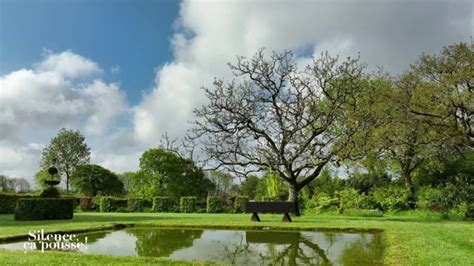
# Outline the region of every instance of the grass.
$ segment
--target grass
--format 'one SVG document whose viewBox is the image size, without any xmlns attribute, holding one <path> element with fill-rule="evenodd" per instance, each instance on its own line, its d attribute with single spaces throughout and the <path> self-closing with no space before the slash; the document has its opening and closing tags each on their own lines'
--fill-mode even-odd
<svg viewBox="0 0 474 266">
<path fill-rule="evenodd" d="M 384 263 L 395 265 L 471 265 L 474 260 L 474 222 L 444 220 L 434 217 L 421 217 L 416 213 L 407 213 L 392 214 L 382 217 L 356 217 L 329 215 L 304 215 L 300 217 L 294 217 L 294 223 L 280 223 L 281 215 L 260 215 L 263 222 L 259 223 L 250 222 L 250 214 L 204 214 L 150 213 L 76 213 L 72 221 L 39 221 L 19 222 L 13 220 L 13 215 L 0 215 L 0 239 L 27 234 L 29 230 L 35 230 L 44 229 L 48 232 L 78 230 L 109 227 L 115 224 L 126 224 L 183 227 L 244 228 L 253 228 L 270 227 L 274 229 L 333 230 L 362 230 L 369 231 L 373 229 L 382 229 L 385 243 Z M 101 255 L 88 255 L 71 253 L 51 252 L 43 254 L 35 252 L 24 253 L 11 251 L 0 251 L 0 262 L 8 264 L 63 264 L 68 263 L 93 265 L 106 264 L 160 264 L 164 265 L 183 264 L 193 265 L 193 262 L 178 262 L 155 258 L 129 257 L 117 257 Z"/>
</svg>

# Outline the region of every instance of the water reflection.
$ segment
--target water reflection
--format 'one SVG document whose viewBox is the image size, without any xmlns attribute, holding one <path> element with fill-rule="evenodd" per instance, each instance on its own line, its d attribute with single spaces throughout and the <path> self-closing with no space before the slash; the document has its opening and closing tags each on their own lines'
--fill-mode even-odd
<svg viewBox="0 0 474 266">
<path fill-rule="evenodd" d="M 288 231 L 255 231 L 221 230 L 182 229 L 160 228 L 131 228 L 123 230 L 104 232 L 96 232 L 78 236 L 82 241 L 87 237 L 87 245 L 78 252 L 124 256 L 122 255 L 161 257 L 184 260 L 196 260 L 239 265 L 367 265 L 382 264 L 383 247 L 381 236 L 377 234 L 355 234 L 333 233 Z M 22 249 L 20 243 L 0 245 L 0 248 L 15 249 Z"/>
</svg>

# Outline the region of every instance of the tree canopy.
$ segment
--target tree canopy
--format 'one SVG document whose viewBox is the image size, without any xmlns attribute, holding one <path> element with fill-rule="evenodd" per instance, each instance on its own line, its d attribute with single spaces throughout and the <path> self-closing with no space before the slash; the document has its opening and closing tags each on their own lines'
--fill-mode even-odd
<svg viewBox="0 0 474 266">
<path fill-rule="evenodd" d="M 124 189 L 123 183 L 119 180 L 118 176 L 109 170 L 102 167 L 98 165 L 92 164 L 87 164 L 78 166 L 71 177 L 71 186 L 79 192 L 85 196 L 107 195 L 108 196 L 113 195 L 117 195 L 123 193 Z"/>
<path fill-rule="evenodd" d="M 244 175 L 251 172 L 266 171 L 274 171 L 291 186 L 291 200 L 297 201 L 299 190 L 316 178 L 327 163 L 332 160 L 345 158 L 353 154 L 352 138 L 362 131 L 364 120 L 357 121 L 349 115 L 357 108 L 357 97 L 369 85 L 363 72 L 364 66 L 357 58 L 350 58 L 341 62 L 325 53 L 301 71 L 295 63 L 291 52 L 274 53 L 267 58 L 262 49 L 250 59 L 239 56 L 236 65 L 230 65 L 236 79 L 228 82 L 216 80 L 212 89 L 204 88 L 209 103 L 195 110 L 197 118 L 192 138 L 201 142 L 208 159 L 216 167 Z"/>
<path fill-rule="evenodd" d="M 90 149 L 85 142 L 85 138 L 79 131 L 67 130 L 63 128 L 59 132 L 51 141 L 51 142 L 47 147 L 43 149 L 42 156 L 40 163 L 43 169 L 46 169 L 54 165 L 58 170 L 60 175 L 64 175 L 66 179 L 66 193 L 69 193 L 69 186 L 70 178 L 78 166 L 89 163 L 90 159 Z"/>
<path fill-rule="evenodd" d="M 160 196 L 167 196 L 178 200 L 182 196 L 197 196 L 201 198 L 205 197 L 214 188 L 212 183 L 209 179 L 205 178 L 204 174 L 200 169 L 195 166 L 194 162 L 190 159 L 186 159 L 171 151 L 161 148 L 155 148 L 144 152 L 140 159 L 140 171 L 131 176 L 130 191 L 137 196 L 142 195 L 147 197 Z"/>
</svg>

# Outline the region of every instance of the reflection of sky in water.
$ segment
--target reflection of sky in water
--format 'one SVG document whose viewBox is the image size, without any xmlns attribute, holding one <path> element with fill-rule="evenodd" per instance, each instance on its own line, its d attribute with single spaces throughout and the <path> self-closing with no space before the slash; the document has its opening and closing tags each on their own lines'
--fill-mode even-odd
<svg viewBox="0 0 474 266">
<path fill-rule="evenodd" d="M 131 228 L 125 230 L 79 235 L 79 239 L 83 241 L 83 236 L 88 236 L 91 241 L 78 251 L 83 253 L 104 254 L 122 256 L 167 256 L 172 259 L 206 261 L 244 265 L 299 264 L 327 264 L 344 265 L 343 258 L 349 247 L 356 247 L 349 256 L 364 256 L 364 252 L 370 248 L 370 244 L 375 238 L 373 234 L 360 234 L 286 231 L 266 231 L 217 230 L 146 228 Z M 23 250 L 24 241 L 19 243 L 1 244 L 0 248 L 15 250 Z M 169 253 L 154 253 L 169 249 Z M 359 252 L 363 251 L 361 255 L 352 255 Z M 143 252 L 144 247 L 148 252 Z"/>
<path fill-rule="evenodd" d="M 106 235 L 106 237 L 100 239 L 96 242 L 92 243 L 86 245 L 86 249 L 83 248 L 79 251 L 85 253 L 98 254 L 105 254 L 125 256 L 136 256 L 137 252 L 135 251 L 135 247 L 136 237 L 129 234 L 124 231 L 116 231 L 110 233 Z"/>
</svg>

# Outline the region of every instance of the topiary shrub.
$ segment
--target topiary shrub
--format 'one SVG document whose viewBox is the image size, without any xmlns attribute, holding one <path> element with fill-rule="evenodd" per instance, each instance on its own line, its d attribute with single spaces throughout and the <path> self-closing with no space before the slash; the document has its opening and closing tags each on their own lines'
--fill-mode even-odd
<svg viewBox="0 0 474 266">
<path fill-rule="evenodd" d="M 15 208 L 18 200 L 22 198 L 28 198 L 35 197 L 32 195 L 23 194 L 19 195 L 20 194 L 14 194 L 0 193 L 0 214 L 12 214 L 15 212 Z"/>
<path fill-rule="evenodd" d="M 206 212 L 209 213 L 219 213 L 223 212 L 223 201 L 222 197 L 218 196 L 208 196 L 207 199 L 207 205 Z"/>
<path fill-rule="evenodd" d="M 246 209 L 246 204 L 249 200 L 249 197 L 245 196 L 239 196 L 235 198 L 234 211 L 236 213 L 245 213 Z"/>
<path fill-rule="evenodd" d="M 195 212 L 196 208 L 196 202 L 197 198 L 193 196 L 189 196 L 187 197 L 181 197 L 180 200 L 180 212 L 185 213 L 190 213 Z"/>
<path fill-rule="evenodd" d="M 92 202 L 92 198 L 90 197 L 82 197 L 84 198 L 80 198 L 80 202 L 79 204 L 82 211 L 87 211 L 92 210 L 93 203 Z"/>
<path fill-rule="evenodd" d="M 54 187 L 48 187 L 50 188 L 46 188 L 41 192 L 40 197 L 43 198 L 58 198 L 60 197 L 60 193 L 58 189 Z"/>
<path fill-rule="evenodd" d="M 154 198 L 153 199 L 152 212 L 172 212 L 176 210 L 176 208 L 174 200 L 173 200 L 168 197 L 156 197 Z"/>
<path fill-rule="evenodd" d="M 150 205 L 146 199 L 142 198 L 129 198 L 127 201 L 127 210 L 130 212 L 143 212 L 145 208 L 149 206 Z"/>
<path fill-rule="evenodd" d="M 69 219 L 73 218 L 74 203 L 74 199 L 70 198 L 32 198 L 28 199 L 18 199 L 16 207 L 14 216 L 15 220 L 20 220 L 24 221 L 33 220 L 48 220 Z"/>
<path fill-rule="evenodd" d="M 127 199 L 118 198 L 112 197 L 102 197 L 100 200 L 100 211 L 103 212 L 123 212 L 126 210 L 127 206 Z"/>
</svg>

